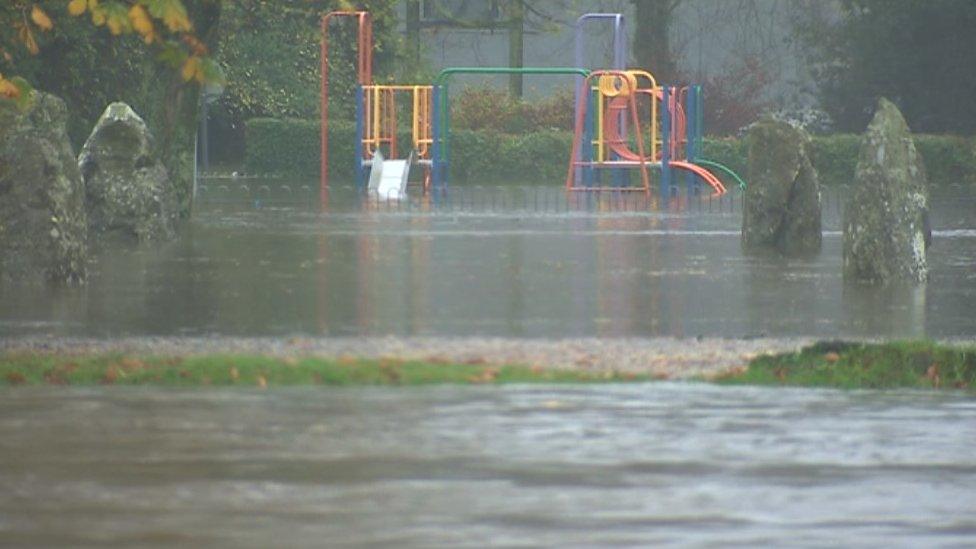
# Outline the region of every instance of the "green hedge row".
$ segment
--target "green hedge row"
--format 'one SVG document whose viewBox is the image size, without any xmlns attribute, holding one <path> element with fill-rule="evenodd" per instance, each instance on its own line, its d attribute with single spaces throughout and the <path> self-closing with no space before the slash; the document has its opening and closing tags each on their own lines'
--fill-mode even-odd
<svg viewBox="0 0 976 549">
<path fill-rule="evenodd" d="M 565 177 L 572 139 L 570 132 L 554 130 L 516 135 L 511 135 L 485 131 L 457 130 L 452 132 L 450 143 L 451 181 L 466 183 L 496 183 L 510 181 L 522 183 L 559 183 Z M 319 169 L 319 122 L 305 120 L 253 119 L 247 122 L 245 171 L 255 174 L 274 174 L 298 177 L 317 177 Z M 930 182 L 937 185 L 976 184 L 976 140 L 962 137 L 934 135 L 915 135 L 916 144 L 925 162 Z M 860 136 L 847 134 L 813 137 L 812 159 L 822 183 L 828 185 L 843 185 L 852 181 L 860 144 Z M 351 179 L 353 168 L 354 127 L 348 122 L 331 123 L 329 135 L 330 151 L 330 178 Z M 744 177 L 748 174 L 746 140 L 734 138 L 705 139 L 703 146 L 703 157 L 726 165 Z M 409 143 L 409 133 L 403 132 L 399 137 L 402 143 Z"/>
</svg>

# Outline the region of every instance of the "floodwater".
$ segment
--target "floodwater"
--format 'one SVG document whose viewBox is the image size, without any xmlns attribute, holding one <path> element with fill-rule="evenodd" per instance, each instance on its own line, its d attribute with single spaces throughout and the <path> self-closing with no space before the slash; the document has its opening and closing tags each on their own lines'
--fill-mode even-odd
<svg viewBox="0 0 976 549">
<path fill-rule="evenodd" d="M 976 403 L 969 394 L 720 387 L 699 384 L 657 383 L 633 385 L 382 388 L 163 389 L 159 388 L 10 388 L 0 390 L 0 545 L 70 547 L 552 546 L 971 546 L 976 540 Z M 877 289 L 846 286 L 841 279 L 840 197 L 826 197 L 824 250 L 816 258 L 796 259 L 743 255 L 739 249 L 739 199 L 694 199 L 664 212 L 620 196 L 569 202 L 559 189 L 481 188 L 454 191 L 440 203 L 375 204 L 365 208 L 349 196 L 333 196 L 323 212 L 310 186 L 216 181 L 203 187 L 195 214 L 175 242 L 149 247 L 107 242 L 95 250 L 88 287 L 57 290 L 11 284 L 0 285 L 0 337 L 186 335 L 208 336 L 491 335 L 512 337 L 783 336 L 973 337 L 976 326 L 976 197 L 949 192 L 933 197 L 934 246 L 930 252 L 931 281 L 923 287 Z"/>
<path fill-rule="evenodd" d="M 671 383 L 633 385 L 335 389 L 204 390 L 19 388 L 0 390 L 0 544 L 21 547 L 310 547 L 661 546 L 972 547 L 976 534 L 976 400 L 960 394 L 745 388 Z"/>
<path fill-rule="evenodd" d="M 104 244 L 95 250 L 88 287 L 58 290 L 0 284 L 0 335 L 136 336 L 141 335 L 333 336 L 342 335 L 565 337 L 582 336 L 628 337 L 669 336 L 966 337 L 976 331 L 976 196 L 944 191 L 933 195 L 934 246 L 929 253 L 931 281 L 923 287 L 872 288 L 844 285 L 841 274 L 840 196 L 826 196 L 823 253 L 807 259 L 747 256 L 739 250 L 740 198 L 735 194 L 722 201 L 694 199 L 682 208 L 653 211 L 631 197 L 609 196 L 570 203 L 560 188 L 483 187 L 454 189 L 442 203 L 384 203 L 365 208 L 357 201 L 336 192 L 324 213 L 311 186 L 284 182 L 217 180 L 205 184 L 194 216 L 176 242 L 157 246 Z"/>
</svg>

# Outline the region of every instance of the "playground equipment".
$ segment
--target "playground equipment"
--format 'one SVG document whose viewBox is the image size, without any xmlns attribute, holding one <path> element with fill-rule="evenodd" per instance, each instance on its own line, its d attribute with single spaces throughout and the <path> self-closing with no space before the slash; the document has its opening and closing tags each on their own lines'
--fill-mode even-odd
<svg viewBox="0 0 976 549">
<path fill-rule="evenodd" d="M 712 170 L 724 173 L 744 188 L 745 182 L 729 168 L 701 157 L 703 124 L 702 90 L 700 86 L 675 87 L 659 85 L 650 71 L 626 69 L 627 49 L 623 15 L 596 13 L 582 15 L 576 22 L 576 67 L 513 68 L 499 67 L 453 67 L 442 70 L 431 85 L 379 85 L 372 82 L 372 27 L 368 11 L 334 11 L 322 17 L 322 98 L 321 193 L 324 198 L 328 191 L 328 36 L 331 20 L 341 17 L 357 20 L 357 85 L 355 93 L 356 132 L 354 170 L 357 188 L 371 196 L 386 199 L 404 199 L 412 165 L 423 167 L 422 192 L 437 195 L 447 192 L 450 163 L 450 79 L 457 74 L 576 75 L 574 135 L 565 185 L 567 192 L 636 191 L 651 195 L 651 169 L 659 171 L 660 197 L 668 200 L 676 191 L 674 170 L 684 171 L 688 195 L 697 192 L 701 181 L 718 194 L 726 193 L 725 185 Z M 613 69 L 592 70 L 584 68 L 583 27 L 591 21 L 613 22 Z M 401 147 L 398 136 L 398 111 L 406 105 L 411 115 L 410 147 Z M 641 184 L 631 185 L 627 174 L 637 169 Z M 611 174 L 609 182 L 603 182 L 606 171 Z"/>
<path fill-rule="evenodd" d="M 355 93 L 356 131 L 354 172 L 357 186 L 363 191 L 369 191 L 383 198 L 404 198 L 411 165 L 418 164 L 425 167 L 425 191 L 430 179 L 430 156 L 433 139 L 431 133 L 432 86 L 379 85 L 372 82 L 372 25 L 369 13 L 364 11 L 334 11 L 323 16 L 321 24 L 321 137 L 320 192 L 324 199 L 328 191 L 328 119 L 329 93 L 328 41 L 330 24 L 333 19 L 341 17 L 355 18 L 357 22 L 357 85 Z M 412 129 L 410 151 L 407 158 L 399 158 L 397 98 L 409 94 L 412 114 Z M 369 183 L 365 174 L 369 168 Z M 384 147 L 389 158 L 383 155 Z"/>
</svg>

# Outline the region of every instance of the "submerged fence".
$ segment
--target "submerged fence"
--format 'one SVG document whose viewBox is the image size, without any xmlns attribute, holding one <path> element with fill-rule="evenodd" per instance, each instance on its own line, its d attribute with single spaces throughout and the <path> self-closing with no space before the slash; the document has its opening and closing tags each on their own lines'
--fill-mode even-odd
<svg viewBox="0 0 976 549">
<path fill-rule="evenodd" d="M 333 188 L 324 201 L 320 200 L 319 187 L 315 182 L 240 178 L 209 178 L 200 180 L 196 202 L 198 206 L 234 206 L 248 208 L 283 207 L 330 212 L 349 212 L 359 210 L 396 213 L 553 213 L 577 212 L 595 214 L 655 212 L 717 214 L 741 214 L 743 194 L 738 188 L 718 197 L 704 189 L 689 193 L 686 187 L 674 188 L 673 194 L 664 201 L 658 195 L 635 192 L 567 192 L 563 186 L 456 185 L 443 195 L 424 195 L 419 188 L 411 190 L 406 199 L 390 200 L 359 193 L 356 189 Z M 839 216 L 842 211 L 843 193 L 832 189 L 823 189 L 823 212 L 829 216 Z"/>
</svg>

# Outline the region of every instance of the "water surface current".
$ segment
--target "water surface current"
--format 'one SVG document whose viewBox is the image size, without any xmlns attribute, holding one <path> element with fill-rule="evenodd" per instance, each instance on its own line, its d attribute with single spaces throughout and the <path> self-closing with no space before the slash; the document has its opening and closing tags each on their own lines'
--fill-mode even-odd
<svg viewBox="0 0 976 549">
<path fill-rule="evenodd" d="M 392 547 L 577 546 L 794 546 L 897 547 L 972 546 L 976 531 L 976 400 L 962 395 L 714 387 L 700 384 L 657 383 L 648 385 L 522 387 L 220 390 L 96 389 L 19 389 L 3 391 L 0 407 L 0 538 L 12 546 L 187 547 L 335 547 L 349 544 Z"/>
<path fill-rule="evenodd" d="M 679 208 L 655 210 L 628 197 L 568 200 L 560 188 L 458 188 L 440 202 L 385 203 L 367 207 L 336 192 L 323 212 L 314 192 L 273 193 L 233 182 L 217 184 L 202 194 L 194 215 L 174 243 L 141 246 L 112 242 L 95 245 L 89 286 L 55 291 L 42 287 L 0 285 L 0 334 L 111 336 L 130 335 L 376 335 L 552 337 L 597 336 L 617 337 L 686 336 L 955 337 L 976 334 L 976 198 L 951 192 L 936 193 L 931 202 L 935 242 L 929 253 L 930 281 L 925 286 L 876 288 L 847 285 L 842 278 L 841 196 L 825 195 L 825 234 L 822 254 L 801 259 L 744 255 L 740 248 L 740 198 L 736 193 L 723 201 L 694 201 Z"/>
</svg>

